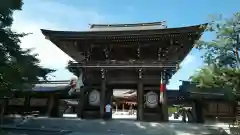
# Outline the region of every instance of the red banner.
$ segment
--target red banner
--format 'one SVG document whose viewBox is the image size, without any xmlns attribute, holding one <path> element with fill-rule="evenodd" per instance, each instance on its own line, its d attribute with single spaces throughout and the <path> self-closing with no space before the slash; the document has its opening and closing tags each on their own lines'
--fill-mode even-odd
<svg viewBox="0 0 240 135">
<path fill-rule="evenodd" d="M 159 100 L 161 104 L 163 101 L 164 96 L 163 98 L 164 95 L 163 95 L 165 87 L 165 84 L 164 84 L 162 76 L 161 77 L 160 87 L 160 91 Z"/>
<path fill-rule="evenodd" d="M 164 92 L 164 84 L 162 82 L 160 85 L 160 92 Z"/>
</svg>

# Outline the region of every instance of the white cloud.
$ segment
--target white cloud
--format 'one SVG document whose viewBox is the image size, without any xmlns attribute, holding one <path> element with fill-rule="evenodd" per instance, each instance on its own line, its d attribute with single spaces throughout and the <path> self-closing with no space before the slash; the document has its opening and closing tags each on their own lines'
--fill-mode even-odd
<svg viewBox="0 0 240 135">
<path fill-rule="evenodd" d="M 34 48 L 34 49 L 33 53 L 37 53 L 39 54 L 38 58 L 41 60 L 41 64 L 44 66 L 58 69 L 59 68 L 64 68 L 66 65 L 68 60 L 72 59 L 69 57 L 63 52 L 59 49 L 53 44 L 49 41 L 45 39 L 40 30 L 40 26 L 50 26 L 51 24 L 44 23 L 38 22 L 39 23 L 33 22 L 28 22 L 20 20 L 16 20 L 17 23 L 13 25 L 13 27 L 16 31 L 20 32 L 33 33 L 23 38 L 22 41 L 21 47 L 25 49 L 26 48 Z"/>
<path fill-rule="evenodd" d="M 24 3 L 23 11 L 14 14 L 14 20 L 13 29 L 18 32 L 22 32 L 31 33 L 33 34 L 27 36 L 22 39 L 21 48 L 34 48 L 33 53 L 37 53 L 39 54 L 38 58 L 40 59 L 42 65 L 49 68 L 53 68 L 59 70 L 55 74 L 57 79 L 67 79 L 71 78 L 72 74 L 67 72 L 65 68 L 67 63 L 71 58 L 63 52 L 53 44 L 44 37 L 40 30 L 41 28 L 48 29 L 64 30 L 68 29 L 74 30 L 81 29 L 87 26 L 87 24 L 93 21 L 101 20 L 101 16 L 93 11 L 81 11 L 73 7 L 61 4 L 54 2 L 46 1 L 42 1 L 38 4 L 32 4 L 28 1 Z M 77 25 L 77 22 L 81 22 L 79 21 L 83 22 Z M 61 73 L 66 74 L 62 75 Z"/>
</svg>

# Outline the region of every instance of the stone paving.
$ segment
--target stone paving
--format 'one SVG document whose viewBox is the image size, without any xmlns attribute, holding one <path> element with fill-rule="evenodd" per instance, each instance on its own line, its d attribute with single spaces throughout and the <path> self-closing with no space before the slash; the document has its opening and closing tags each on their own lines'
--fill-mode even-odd
<svg viewBox="0 0 240 135">
<path fill-rule="evenodd" d="M 98 120 L 84 120 L 73 118 L 33 118 L 28 120 L 21 124 L 17 124 L 16 126 L 18 130 L 25 134 L 32 135 L 46 135 L 44 134 L 51 135 L 63 134 L 72 135 L 111 135 L 138 135 L 136 134 L 143 135 L 221 135 L 221 133 L 216 130 L 212 128 L 210 130 L 209 126 L 202 124 L 196 124 L 174 123 L 164 123 L 144 122 L 140 122 L 132 120 L 112 120 L 108 121 Z"/>
</svg>

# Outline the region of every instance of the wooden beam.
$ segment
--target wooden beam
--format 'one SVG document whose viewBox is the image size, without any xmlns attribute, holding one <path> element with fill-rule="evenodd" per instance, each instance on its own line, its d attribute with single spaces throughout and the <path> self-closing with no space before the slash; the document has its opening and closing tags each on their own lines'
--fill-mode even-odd
<svg viewBox="0 0 240 135">
<path fill-rule="evenodd" d="M 54 94 L 50 94 L 48 98 L 48 105 L 47 116 L 52 116 L 52 113 L 55 100 L 54 99 Z"/>
<path fill-rule="evenodd" d="M 194 122 L 198 122 L 196 120 L 197 117 L 196 114 L 197 116 L 196 111 L 196 106 L 194 101 L 190 102 L 192 103 L 192 111 Z"/>
<path fill-rule="evenodd" d="M 105 114 L 105 105 L 106 91 L 106 85 L 105 74 L 105 70 L 103 69 L 101 69 L 102 78 L 101 83 L 100 99 L 100 112 L 101 118 L 104 118 Z"/>
<path fill-rule="evenodd" d="M 85 95 L 86 87 L 82 87 L 80 90 L 78 102 L 77 116 L 80 118 L 83 118 L 84 105 L 85 101 Z"/>
<path fill-rule="evenodd" d="M 163 116 L 162 114 L 163 118 L 162 120 L 164 121 L 168 121 L 168 111 L 167 96 L 166 89 L 167 77 L 165 71 L 164 73 L 163 71 L 162 76 L 164 80 L 163 83 L 164 81 L 164 89 L 163 93 L 164 97 L 162 105 L 162 112 Z"/>
<path fill-rule="evenodd" d="M 173 64 L 169 65 L 153 65 L 155 64 L 150 65 L 144 64 L 145 65 L 141 64 L 143 65 L 138 64 L 132 65 L 105 65 L 101 64 L 93 65 L 88 64 L 84 65 L 80 65 L 70 66 L 73 67 L 88 68 L 176 68 L 176 65 L 171 65 Z"/>
<path fill-rule="evenodd" d="M 52 109 L 52 111 L 51 114 L 52 112 L 51 116 L 54 117 L 59 117 L 59 108 L 60 100 L 58 95 L 56 94 L 54 94 L 54 100 L 53 98 L 54 102 Z"/>
<path fill-rule="evenodd" d="M 139 77 L 137 93 L 137 103 L 138 101 L 137 106 L 138 104 L 137 111 L 137 120 L 141 120 L 139 121 L 143 120 L 144 102 L 144 94 L 143 87 L 142 76 L 142 72 L 143 71 L 139 70 Z"/>
<path fill-rule="evenodd" d="M 26 94 L 25 96 L 24 105 L 24 111 L 27 112 L 30 110 L 30 98 L 31 100 L 30 94 Z"/>
</svg>

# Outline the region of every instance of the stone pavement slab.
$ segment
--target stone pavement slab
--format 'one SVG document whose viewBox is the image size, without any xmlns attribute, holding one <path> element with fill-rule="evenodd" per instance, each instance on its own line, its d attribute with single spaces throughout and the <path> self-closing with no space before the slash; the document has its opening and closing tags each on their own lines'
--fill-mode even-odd
<svg viewBox="0 0 240 135">
<path fill-rule="evenodd" d="M 72 132 L 67 134 L 70 135 L 80 135 L 78 134 L 89 135 L 138 135 L 136 134 L 143 135 L 221 135 L 217 130 L 213 129 L 210 130 L 209 127 L 203 124 L 197 124 L 175 123 L 164 123 L 146 122 L 142 122 L 131 120 L 112 120 L 108 121 L 100 120 L 86 120 L 66 118 L 32 118 L 34 119 L 30 119 L 24 123 L 16 125 L 18 127 L 46 129 L 53 129 L 61 131 L 64 130 L 70 131 Z"/>
</svg>

